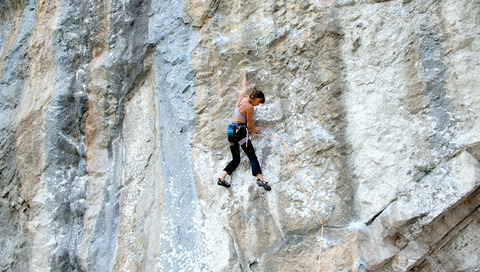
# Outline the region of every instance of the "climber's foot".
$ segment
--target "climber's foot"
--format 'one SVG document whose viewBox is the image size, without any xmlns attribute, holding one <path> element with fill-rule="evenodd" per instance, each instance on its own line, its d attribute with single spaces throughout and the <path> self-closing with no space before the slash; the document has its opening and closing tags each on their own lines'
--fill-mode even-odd
<svg viewBox="0 0 480 272">
<path fill-rule="evenodd" d="M 266 191 L 270 191 L 271 190 L 271 186 L 267 184 L 269 183 L 268 182 L 262 181 L 259 179 L 257 179 L 257 185 L 263 187 Z"/>
<path fill-rule="evenodd" d="M 229 188 L 231 185 L 225 181 L 223 181 L 219 178 L 217 182 L 218 185 L 223 186 L 227 188 Z"/>
</svg>

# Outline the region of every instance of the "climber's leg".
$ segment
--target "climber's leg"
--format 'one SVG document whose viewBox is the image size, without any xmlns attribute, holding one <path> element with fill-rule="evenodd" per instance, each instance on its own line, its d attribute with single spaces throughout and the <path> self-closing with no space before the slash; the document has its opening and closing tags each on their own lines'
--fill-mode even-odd
<svg viewBox="0 0 480 272">
<path fill-rule="evenodd" d="M 271 190 L 271 186 L 269 186 L 267 182 L 264 181 L 260 165 L 256 156 L 253 145 L 250 140 L 247 143 L 242 145 L 242 148 L 247 155 L 250 161 L 252 170 L 252 175 L 257 177 L 257 184 L 262 187 L 267 191 Z"/>
</svg>

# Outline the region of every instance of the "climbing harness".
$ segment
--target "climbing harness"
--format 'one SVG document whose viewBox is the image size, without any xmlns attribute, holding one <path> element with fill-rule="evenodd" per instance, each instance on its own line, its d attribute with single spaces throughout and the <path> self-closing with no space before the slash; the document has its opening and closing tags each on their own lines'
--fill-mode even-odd
<svg viewBox="0 0 480 272">
<path fill-rule="evenodd" d="M 321 227 L 321 233 L 320 235 L 321 239 L 319 249 L 319 259 L 317 265 L 317 272 L 319 272 L 321 268 L 322 246 L 323 243 L 324 225 L 327 221 L 322 219 L 319 214 L 315 208 L 311 199 L 304 187 L 299 177 L 292 159 L 288 150 L 287 145 L 285 141 L 282 137 L 276 136 L 271 136 L 259 134 L 254 133 L 253 135 L 255 136 L 280 139 L 282 142 L 283 148 L 290 165 L 293 171 L 302 191 L 310 206 L 317 219 L 317 220 Z"/>
<path fill-rule="evenodd" d="M 248 128 L 246 123 L 236 122 L 232 122 L 234 123 L 229 124 L 225 132 L 229 137 L 230 146 L 234 145 L 237 143 L 242 146 L 245 142 L 248 147 L 248 145 L 249 138 Z M 246 130 L 245 137 L 239 139 L 238 140 L 237 135 L 241 129 L 245 129 Z"/>
</svg>

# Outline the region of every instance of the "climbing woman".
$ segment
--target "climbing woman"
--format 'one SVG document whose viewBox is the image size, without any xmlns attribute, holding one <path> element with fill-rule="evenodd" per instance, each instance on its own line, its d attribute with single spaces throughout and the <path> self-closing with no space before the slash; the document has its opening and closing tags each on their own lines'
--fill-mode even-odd
<svg viewBox="0 0 480 272">
<path fill-rule="evenodd" d="M 242 90 L 238 96 L 233 115 L 233 122 L 229 127 L 228 139 L 232 155 L 232 159 L 224 169 L 220 177 L 217 182 L 217 184 L 228 188 L 230 184 L 226 182 L 227 175 L 231 175 L 240 163 L 240 146 L 249 158 L 251 165 L 252 173 L 257 179 L 257 184 L 268 191 L 272 188 L 264 181 L 261 169 L 252 144 L 249 138 L 249 134 L 260 132 L 260 128 L 254 126 L 253 118 L 254 112 L 254 107 L 266 101 L 263 92 L 252 88 L 248 97 L 246 95 L 248 87 L 247 76 L 247 71 L 243 71 Z"/>
</svg>

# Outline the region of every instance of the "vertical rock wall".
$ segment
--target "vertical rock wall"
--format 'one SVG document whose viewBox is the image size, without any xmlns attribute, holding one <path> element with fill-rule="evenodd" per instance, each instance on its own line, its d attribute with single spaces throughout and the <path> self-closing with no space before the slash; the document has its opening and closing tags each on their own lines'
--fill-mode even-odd
<svg viewBox="0 0 480 272">
<path fill-rule="evenodd" d="M 393 1 L 276 1 L 225 1 L 209 0 L 161 1 L 131 0 L 83 1 L 7 0 L 0 3 L 0 169 L 1 271 L 318 271 L 475 271 L 480 269 L 478 234 L 480 195 L 480 156 L 479 34 L 480 1 L 397 0 Z M 256 108 L 255 121 L 265 135 L 283 137 L 287 151 L 279 138 L 256 137 L 253 143 L 263 171 L 273 190 L 268 193 L 256 185 L 246 157 L 229 180 L 233 184 L 229 190 L 215 184 L 216 178 L 231 158 L 224 131 L 231 118 L 234 102 L 241 87 L 241 71 L 248 69 L 249 85 L 265 92 L 266 103 Z M 297 173 L 293 172 L 285 151 L 290 155 Z M 323 230 L 313 210 L 325 221 Z"/>
</svg>

